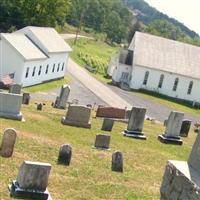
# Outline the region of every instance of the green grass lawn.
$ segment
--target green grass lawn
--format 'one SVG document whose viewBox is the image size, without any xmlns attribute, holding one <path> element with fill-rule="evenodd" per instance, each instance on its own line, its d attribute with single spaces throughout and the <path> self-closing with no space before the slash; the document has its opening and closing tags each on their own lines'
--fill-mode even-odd
<svg viewBox="0 0 200 200">
<path fill-rule="evenodd" d="M 110 57 L 116 53 L 118 49 L 117 47 L 113 47 L 101 41 L 91 40 L 81 38 L 83 39 L 78 39 L 76 45 L 74 45 L 74 39 L 67 40 L 68 44 L 69 43 L 73 50 L 70 54 L 70 57 L 76 62 L 80 65 L 84 67 L 86 65 L 88 65 L 92 67 L 97 70 L 97 73 L 91 73 L 93 76 L 104 82 L 110 82 L 111 80 L 104 77 L 106 74 L 108 64 Z"/>
<path fill-rule="evenodd" d="M 192 107 L 183 103 L 182 103 L 170 98 L 171 97 L 165 97 L 161 95 L 152 93 L 150 92 L 145 93 L 147 92 L 137 91 L 133 91 L 135 92 L 130 92 L 130 94 L 139 96 L 146 99 L 150 100 L 154 102 L 159 103 L 163 105 L 167 106 L 172 109 L 179 111 L 196 115 L 200 116 L 200 110 Z"/>
<path fill-rule="evenodd" d="M 157 136 L 163 132 L 164 127 L 159 124 L 154 124 L 145 120 L 144 131 L 147 137 L 146 141 L 137 140 L 123 137 L 121 133 L 127 124 L 119 123 L 115 123 L 113 130 L 110 134 L 111 138 L 110 151 L 100 151 L 93 148 L 96 133 L 107 133 L 100 130 L 103 119 L 98 119 L 92 118 L 92 129 L 87 129 L 65 126 L 60 123 L 60 119 L 64 115 L 66 111 L 52 108 L 48 102 L 43 111 L 36 111 L 36 106 L 32 102 L 30 106 L 23 105 L 22 112 L 25 118 L 26 122 L 13 121 L 13 120 L 0 119 L 0 140 L 2 137 L 3 129 L 7 127 L 14 127 L 17 131 L 17 139 L 13 156 L 10 158 L 0 158 L 0 197 L 4 200 L 10 200 L 9 193 L 7 187 L 9 183 L 16 178 L 19 167 L 24 160 L 47 162 L 52 164 L 48 188 L 54 200 L 86 200 L 90 199 L 95 200 L 136 200 L 146 200 L 159 199 L 159 190 L 166 163 L 169 159 L 183 160 L 187 159 L 196 135 L 191 131 L 188 138 L 184 138 L 184 144 L 180 146 L 162 144 L 157 140 Z M 57 165 L 57 159 L 60 146 L 65 143 L 71 144 L 73 148 L 72 158 L 70 166 Z M 111 172 L 111 155 L 115 150 L 119 150 L 123 152 L 124 156 L 124 173 Z"/>
<path fill-rule="evenodd" d="M 44 91 L 58 87 L 59 87 L 64 84 L 66 84 L 70 82 L 70 77 L 68 76 L 66 77 L 61 79 L 55 80 L 40 84 L 24 88 L 23 89 L 24 92 L 27 92 L 32 93 Z"/>
</svg>

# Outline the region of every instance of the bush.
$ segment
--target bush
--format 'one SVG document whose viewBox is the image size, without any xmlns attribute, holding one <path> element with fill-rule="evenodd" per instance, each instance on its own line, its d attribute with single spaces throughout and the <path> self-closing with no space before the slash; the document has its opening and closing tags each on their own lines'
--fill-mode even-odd
<svg viewBox="0 0 200 200">
<path fill-rule="evenodd" d="M 79 52 L 78 56 L 79 56 L 80 59 L 84 62 L 85 62 L 86 65 L 88 65 L 93 68 L 99 73 L 103 75 L 105 75 L 107 70 L 108 63 L 106 61 L 99 57 L 98 56 L 90 55 L 87 53 L 83 52 Z"/>
</svg>

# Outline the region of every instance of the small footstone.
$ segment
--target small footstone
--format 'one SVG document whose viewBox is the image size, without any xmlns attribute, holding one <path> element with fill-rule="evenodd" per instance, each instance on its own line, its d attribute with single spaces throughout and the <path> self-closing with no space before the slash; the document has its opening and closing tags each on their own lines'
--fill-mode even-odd
<svg viewBox="0 0 200 200">
<path fill-rule="evenodd" d="M 103 150 L 109 149 L 110 140 L 110 136 L 109 135 L 99 134 L 97 136 L 96 134 L 95 147 L 95 148 L 100 149 L 105 149 Z"/>
<path fill-rule="evenodd" d="M 58 159 L 58 164 L 59 164 L 68 165 L 66 166 L 70 165 L 71 158 L 72 154 L 72 147 L 70 145 L 66 144 L 65 144 L 61 146 L 60 149 Z"/>
<path fill-rule="evenodd" d="M 123 156 L 122 152 L 117 151 L 113 153 L 112 156 L 112 171 L 121 172 L 123 172 Z"/>
<path fill-rule="evenodd" d="M 37 109 L 38 111 L 42 111 L 43 106 L 42 103 L 38 103 L 40 104 L 37 104 Z"/>
<path fill-rule="evenodd" d="M 15 129 L 11 128 L 7 128 L 4 132 L 4 133 L 1 146 L 0 149 L 0 155 L 3 157 L 7 157 L 7 158 L 12 156 L 13 152 L 16 139 L 17 135 Z"/>
<path fill-rule="evenodd" d="M 104 119 L 101 130 L 108 131 L 112 131 L 113 126 L 114 124 L 114 120 L 113 119 L 105 118 Z"/>
</svg>

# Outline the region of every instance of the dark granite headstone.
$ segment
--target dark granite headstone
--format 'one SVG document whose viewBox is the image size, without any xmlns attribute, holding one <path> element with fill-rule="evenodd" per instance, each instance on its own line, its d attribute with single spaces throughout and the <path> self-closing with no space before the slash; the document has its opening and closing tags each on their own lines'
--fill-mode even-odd
<svg viewBox="0 0 200 200">
<path fill-rule="evenodd" d="M 123 156 L 122 152 L 117 151 L 113 153 L 112 156 L 112 171 L 121 172 L 123 172 Z"/>
<path fill-rule="evenodd" d="M 66 166 L 70 165 L 71 158 L 72 154 L 72 147 L 70 146 L 71 145 L 65 144 L 61 146 L 59 152 L 58 160 L 58 164 L 59 164 L 68 165 Z"/>
<path fill-rule="evenodd" d="M 22 104 L 29 105 L 30 99 L 30 94 L 28 93 L 23 93 L 23 95 Z"/>
<path fill-rule="evenodd" d="M 97 136 L 96 134 L 95 147 L 95 148 L 100 149 L 106 149 L 104 150 L 109 149 L 110 141 L 110 136 L 109 135 L 99 134 Z"/>
<path fill-rule="evenodd" d="M 37 109 L 38 111 L 42 111 L 43 107 L 43 105 L 44 104 L 41 103 L 37 104 Z"/>
<path fill-rule="evenodd" d="M 104 118 L 101 130 L 108 131 L 112 131 L 112 129 L 114 124 L 114 120 L 112 120 L 114 119 Z"/>
<path fill-rule="evenodd" d="M 183 119 L 181 128 L 180 132 L 180 136 L 185 137 L 187 137 L 191 126 L 192 121 L 190 120 L 184 120 Z"/>
</svg>

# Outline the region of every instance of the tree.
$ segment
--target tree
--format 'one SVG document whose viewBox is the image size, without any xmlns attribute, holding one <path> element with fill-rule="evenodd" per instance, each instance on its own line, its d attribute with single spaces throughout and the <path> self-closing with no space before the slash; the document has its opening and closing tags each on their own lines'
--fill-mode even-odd
<svg viewBox="0 0 200 200">
<path fill-rule="evenodd" d="M 25 19 L 25 24 L 29 25 L 44 26 L 51 26 L 55 27 L 57 24 L 62 25 L 64 24 L 65 20 L 67 7 L 70 0 L 24 0 L 22 7 L 24 19 Z"/>
</svg>

